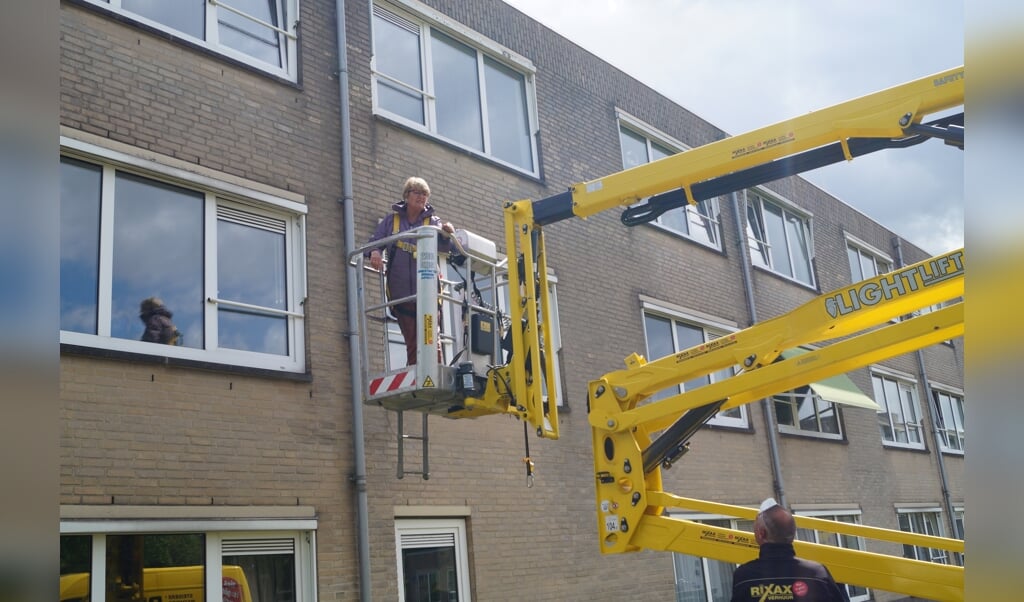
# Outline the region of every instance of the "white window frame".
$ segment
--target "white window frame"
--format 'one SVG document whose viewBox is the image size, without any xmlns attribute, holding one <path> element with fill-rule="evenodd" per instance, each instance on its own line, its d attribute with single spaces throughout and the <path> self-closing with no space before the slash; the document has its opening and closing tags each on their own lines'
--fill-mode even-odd
<svg viewBox="0 0 1024 602">
<path fill-rule="evenodd" d="M 850 524 L 862 524 L 861 519 L 862 514 L 861 509 L 817 510 L 810 509 L 806 510 L 795 510 L 795 515 L 817 518 L 839 522 L 837 517 L 850 517 L 854 519 Z M 871 590 L 866 588 L 865 595 L 854 596 L 850 595 L 850 584 L 839 584 L 846 589 L 851 602 L 865 602 L 871 599 Z M 821 542 L 821 532 L 815 529 L 798 528 L 797 537 L 798 541 L 801 530 L 813 534 L 813 540 L 801 540 L 824 545 L 833 545 Z M 856 538 L 859 543 L 857 550 L 863 551 L 867 550 L 865 538 L 858 536 L 846 536 Z M 842 545 L 842 536 L 833 533 L 836 539 L 836 546 L 845 549 L 854 549 Z"/>
<path fill-rule="evenodd" d="M 688 204 L 671 212 L 683 212 L 688 226 L 697 220 L 708 220 L 712 226 L 715 240 L 709 242 L 690 233 L 673 227 L 663 219 L 663 213 L 648 224 L 650 225 L 690 240 L 698 244 L 722 251 L 722 241 L 723 237 L 719 199 L 715 197 L 699 202 L 708 211 L 708 215 L 701 214 L 696 207 Z M 645 139 L 647 150 L 646 163 L 652 162 L 652 145 L 661 146 L 675 154 L 689 150 L 690 147 L 652 126 L 620 109 L 616 109 L 620 146 L 621 151 L 623 130 Z M 623 161 L 623 168 L 631 167 Z"/>
<path fill-rule="evenodd" d="M 883 274 L 887 273 L 892 271 L 894 263 L 893 259 L 889 255 L 849 234 L 846 234 L 847 250 L 847 256 L 850 260 L 850 253 L 856 253 L 858 258 L 858 264 L 857 268 L 861 275 L 859 278 L 857 273 L 853 273 L 853 264 L 850 265 L 851 273 L 851 284 Z M 873 266 L 877 273 L 869 275 L 864 275 L 862 267 L 864 258 L 870 258 Z M 878 271 L 880 263 L 884 264 L 885 271 Z"/>
<path fill-rule="evenodd" d="M 736 325 L 693 310 L 689 310 L 664 302 L 656 301 L 641 297 L 641 322 L 643 330 L 646 353 L 650 353 L 649 337 L 646 326 L 646 316 L 650 315 L 669 320 L 673 323 L 672 336 L 674 352 L 681 351 L 674 326 L 675 322 L 681 322 L 688 326 L 702 329 L 705 342 L 725 336 L 738 330 Z M 749 428 L 749 419 L 745 405 L 734 408 L 739 411 L 739 417 L 725 416 L 719 413 L 708 420 L 707 424 L 724 427 L 735 428 Z M 714 374 L 709 374 L 710 382 L 716 382 Z M 660 358 L 647 357 L 648 361 L 653 361 Z M 676 387 L 681 390 L 682 383 Z"/>
<path fill-rule="evenodd" d="M 392 14 L 410 26 L 418 28 L 423 89 L 413 88 L 377 70 L 376 58 L 371 59 L 371 87 L 373 114 L 399 124 L 520 172 L 536 177 L 540 175 L 538 144 L 539 125 L 537 115 L 536 68 L 529 59 L 455 21 L 448 16 L 415 0 L 372 1 L 373 11 L 382 10 Z M 482 151 L 443 136 L 438 131 L 431 47 L 431 33 L 432 29 L 472 48 L 476 53 L 481 101 L 481 123 L 483 138 Z M 484 61 L 485 57 L 521 75 L 525 85 L 526 114 L 532 169 L 528 169 L 491 154 L 490 131 L 488 127 L 488 106 L 484 73 Z M 388 110 L 380 105 L 378 88 L 380 79 L 401 87 L 422 97 L 424 104 L 424 123 L 414 121 Z M 372 30 L 374 16 L 371 16 L 371 36 L 375 45 L 378 37 Z"/>
<path fill-rule="evenodd" d="M 890 427 L 896 433 L 896 425 L 892 419 L 892 414 L 889 410 L 887 400 L 883 399 L 879 400 L 875 392 L 875 377 L 885 380 L 895 381 L 900 395 L 900 416 L 906 421 L 903 391 L 909 391 L 913 394 L 912 405 L 917 417 L 917 423 L 903 423 L 916 425 L 919 442 L 910 442 L 908 425 L 908 439 L 906 443 L 894 440 L 890 441 L 880 435 L 883 445 L 887 447 L 925 450 L 925 432 L 918 383 L 913 376 L 877 366 L 870 367 L 872 382 L 872 397 L 881 410 L 877 414 L 885 413 L 888 418 Z"/>
<path fill-rule="evenodd" d="M 113 231 L 113 212 L 109 208 L 116 173 L 128 173 L 203 193 L 205 206 L 204 231 L 204 348 L 153 344 L 138 340 L 109 337 L 110 299 L 104 291 L 110 288 L 112 252 L 100 252 L 100 299 L 98 305 L 99 322 L 96 334 L 60 330 L 60 342 L 65 344 L 227 365 L 300 373 L 305 371 L 305 333 L 304 304 L 307 292 L 305 253 L 305 204 L 273 194 L 263 186 L 228 177 L 221 179 L 187 170 L 160 160 L 152 154 L 138 155 L 63 136 L 60 143 L 62 156 L 96 165 L 102 170 L 103 196 L 101 203 L 100 247 L 106 246 Z M 210 267 L 210 262 L 216 262 L 216 252 L 210 248 L 215 236 L 218 206 L 239 207 L 252 214 L 268 216 L 285 222 L 286 311 L 272 310 L 287 317 L 288 356 L 218 348 L 216 333 L 218 299 L 209 293 L 216 290 L 216 266 Z"/>
<path fill-rule="evenodd" d="M 450 539 L 454 547 L 454 555 L 458 573 L 457 579 L 459 590 L 458 600 L 449 599 L 444 602 L 472 602 L 469 574 L 469 553 L 467 541 L 467 528 L 465 520 L 461 518 L 395 518 L 395 537 L 398 589 L 398 602 L 405 602 L 404 579 L 404 571 L 402 553 L 404 549 L 418 547 L 407 541 L 403 542 L 403 536 L 425 539 L 433 538 L 446 540 Z"/>
<path fill-rule="evenodd" d="M 819 430 L 809 430 L 796 426 L 782 423 L 777 419 L 779 432 L 793 435 L 832 440 L 844 440 L 843 422 L 840 413 L 840 404 L 824 399 L 810 385 L 806 385 L 800 389 L 806 389 L 807 393 L 815 403 L 815 417 Z M 788 404 L 794 407 L 793 414 L 797 422 L 800 423 L 798 410 L 799 406 L 796 390 L 789 390 L 772 395 L 773 409 L 778 417 L 777 404 L 782 403 Z M 830 433 L 820 430 L 821 420 L 818 403 L 828 403 L 835 415 L 836 422 L 839 433 Z"/>
<path fill-rule="evenodd" d="M 791 281 L 812 288 L 816 288 L 814 238 L 813 233 L 813 214 L 776 195 L 759 189 L 747 189 L 745 193 L 747 211 L 743 218 L 746 222 L 747 244 L 749 259 L 755 268 L 765 270 Z M 810 282 L 802 281 L 794 275 L 785 274 L 775 263 L 771 248 L 780 244 L 784 246 L 791 265 L 795 262 L 789 238 L 788 230 L 784 228 L 786 240 L 781 242 L 771 240 L 764 221 L 764 203 L 769 203 L 783 212 L 783 223 L 789 215 L 799 220 L 807 237 L 807 248 L 806 267 Z M 748 217 L 752 204 L 760 220 L 757 228 L 750 224 Z M 755 260 L 755 253 L 760 256 L 761 260 Z"/>
<path fill-rule="evenodd" d="M 291 539 L 295 566 L 296 602 L 317 602 L 316 547 L 317 519 L 141 519 L 119 520 L 102 519 L 86 520 L 61 520 L 60 535 L 86 535 L 92 537 L 92 575 L 101 576 L 106 575 L 106 535 L 200 533 L 205 536 L 206 579 L 205 588 L 207 601 L 223 599 L 222 584 L 222 545 L 225 540 L 244 539 Z M 90 596 L 92 600 L 106 600 L 105 579 L 92 578 L 90 582 Z"/>
<path fill-rule="evenodd" d="M 752 532 L 754 528 L 754 519 L 738 519 L 732 516 L 698 513 L 670 513 L 673 518 L 702 523 L 713 520 L 725 520 L 729 522 L 727 528 L 742 531 Z M 679 580 L 677 556 L 691 556 L 700 560 L 702 568 L 705 598 L 706 602 L 715 602 L 709 575 L 711 571 L 709 563 L 713 562 L 725 565 L 731 565 L 735 569 L 738 565 L 701 556 L 697 556 L 673 552 L 673 564 L 674 582 L 678 590 Z M 731 589 L 726 592 L 727 599 L 731 594 Z"/>
<path fill-rule="evenodd" d="M 939 397 L 944 396 L 952 401 L 951 411 L 956 412 L 956 402 L 959 401 L 960 411 L 958 415 L 954 414 L 954 423 L 958 419 L 963 421 L 965 417 L 965 398 L 963 390 L 929 382 L 933 397 L 930 402 L 936 405 L 936 418 L 938 422 L 936 428 L 940 434 L 940 450 L 945 453 L 963 455 L 965 451 L 965 424 L 954 424 L 951 428 L 945 424 L 941 398 Z M 960 444 L 959 448 L 949 446 L 947 442 L 950 436 L 956 437 Z"/>
<path fill-rule="evenodd" d="M 196 37 L 159 22 L 122 8 L 122 0 L 82 0 L 132 21 L 163 31 L 267 73 L 293 82 L 297 81 L 297 58 L 300 0 L 278 0 L 277 8 L 279 13 L 284 9 L 284 14 L 279 16 L 284 22 L 280 28 L 232 7 L 223 1 L 215 0 L 205 0 L 204 30 L 206 34 L 205 39 Z M 219 11 L 226 11 L 242 17 L 277 33 L 279 41 L 278 49 L 281 56 L 281 67 L 275 66 L 219 42 Z"/>
<path fill-rule="evenodd" d="M 946 528 L 942 510 L 937 506 L 930 506 L 926 507 L 896 507 L 898 523 L 900 531 L 942 537 L 948 537 L 945 532 Z M 928 548 L 921 546 L 912 546 L 904 544 L 904 557 L 942 564 L 952 564 L 951 553 L 944 550 Z M 909 531 L 903 528 L 902 519 L 906 516 L 910 527 Z M 915 517 L 921 521 L 920 525 L 914 524 Z M 913 556 L 907 556 L 908 549 L 913 551 Z M 914 529 L 923 526 L 921 530 Z"/>
</svg>

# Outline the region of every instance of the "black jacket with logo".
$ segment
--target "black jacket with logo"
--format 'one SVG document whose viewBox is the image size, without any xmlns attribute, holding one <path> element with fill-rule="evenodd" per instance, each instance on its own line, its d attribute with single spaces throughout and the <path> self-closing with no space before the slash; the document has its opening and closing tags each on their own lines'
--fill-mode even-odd
<svg viewBox="0 0 1024 602">
<path fill-rule="evenodd" d="M 797 558 L 792 544 L 763 543 L 760 547 L 759 558 L 738 567 L 733 576 L 732 602 L 782 602 L 786 601 L 805 602 L 850 602 L 845 589 L 836 583 L 826 567 L 819 563 Z"/>
</svg>

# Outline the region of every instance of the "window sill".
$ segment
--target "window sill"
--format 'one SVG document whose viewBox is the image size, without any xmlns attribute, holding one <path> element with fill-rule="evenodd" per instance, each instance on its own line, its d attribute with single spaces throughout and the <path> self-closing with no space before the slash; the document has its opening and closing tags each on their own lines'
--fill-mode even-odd
<svg viewBox="0 0 1024 602">
<path fill-rule="evenodd" d="M 61 355 L 71 355 L 151 365 L 158 365 L 215 372 L 298 382 L 312 382 L 313 378 L 309 371 L 301 373 L 242 366 L 195 360 L 92 347 L 65 343 L 61 343 L 60 348 Z"/>
<path fill-rule="evenodd" d="M 778 430 L 779 434 L 789 437 L 817 440 L 827 442 L 839 443 L 845 445 L 849 444 L 848 440 L 842 435 L 829 434 L 806 431 L 786 427 L 779 425 Z"/>
<path fill-rule="evenodd" d="M 769 268 L 763 266 L 751 264 L 754 269 L 761 272 L 786 282 L 806 289 L 819 294 L 821 293 L 820 289 L 815 285 L 808 284 L 785 275 L 774 271 Z M 749 262 L 749 253 L 747 259 Z"/>
<path fill-rule="evenodd" d="M 883 447 L 888 450 L 892 450 L 905 451 L 917 453 L 929 453 L 927 449 L 922 445 L 918 446 L 914 446 L 883 441 Z"/>
</svg>

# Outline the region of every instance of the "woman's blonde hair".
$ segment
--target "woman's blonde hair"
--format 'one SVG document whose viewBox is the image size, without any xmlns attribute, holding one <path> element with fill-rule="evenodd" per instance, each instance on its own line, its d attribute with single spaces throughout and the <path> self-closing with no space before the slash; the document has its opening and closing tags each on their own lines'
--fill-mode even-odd
<svg viewBox="0 0 1024 602">
<path fill-rule="evenodd" d="M 402 199 L 406 199 L 411 191 L 420 191 L 425 192 L 428 197 L 430 196 L 430 189 L 427 183 L 422 177 L 409 177 L 405 182 L 402 195 Z"/>
</svg>

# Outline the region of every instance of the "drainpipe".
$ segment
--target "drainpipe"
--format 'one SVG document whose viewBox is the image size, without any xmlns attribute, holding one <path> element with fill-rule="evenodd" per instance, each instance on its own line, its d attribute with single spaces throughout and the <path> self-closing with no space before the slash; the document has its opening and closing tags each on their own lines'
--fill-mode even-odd
<svg viewBox="0 0 1024 602">
<path fill-rule="evenodd" d="M 744 289 L 749 312 L 750 324 L 756 324 L 758 319 L 754 297 L 752 277 L 749 259 L 746 254 L 745 245 L 746 235 L 743 224 L 746 213 L 740 211 L 739 196 L 737 192 L 732 192 L 730 196 L 731 206 L 736 219 L 737 239 L 737 247 L 742 270 Z M 769 448 L 775 498 L 783 507 L 788 507 L 783 480 L 781 465 L 778 448 L 777 427 L 770 398 L 762 398 L 760 402 L 765 423 Z M 744 204 L 746 199 L 744 190 Z"/>
<path fill-rule="evenodd" d="M 933 395 L 925 365 L 923 351 L 919 348 L 915 353 L 919 371 L 924 384 L 925 400 L 931 425 L 931 430 L 937 458 L 937 467 L 940 481 L 943 504 L 947 513 L 951 534 L 957 535 L 955 516 L 948 485 L 948 479 L 944 463 L 944 458 L 941 449 L 941 435 L 938 428 L 939 421 L 936 408 L 932 402 Z M 897 258 L 897 270 L 905 266 L 902 249 L 902 240 L 898 237 L 893 237 L 893 245 Z"/>
<path fill-rule="evenodd" d="M 349 83 L 347 61 L 347 38 L 344 0 L 336 0 L 339 98 L 340 109 L 343 224 L 345 249 L 348 328 L 352 409 L 352 433 L 354 448 L 354 469 L 351 478 L 356 490 L 356 513 L 360 600 L 364 602 L 371 602 L 371 583 L 365 450 L 363 410 L 362 402 L 361 361 L 359 333 L 359 306 L 356 268 L 346 260 L 356 247 L 353 212 L 352 159 L 350 131 Z"/>
</svg>

